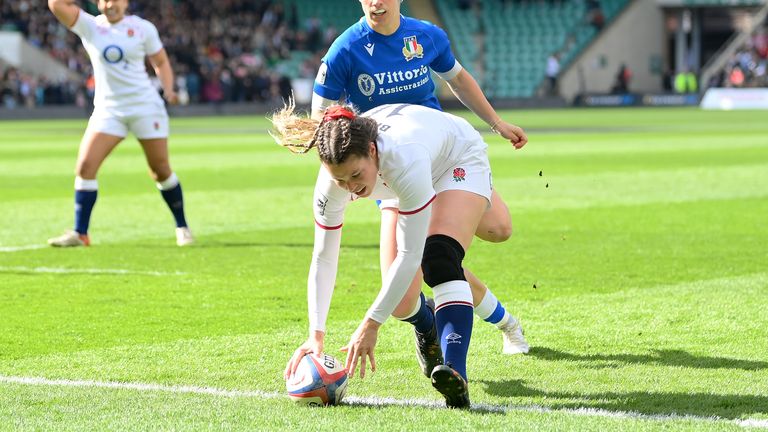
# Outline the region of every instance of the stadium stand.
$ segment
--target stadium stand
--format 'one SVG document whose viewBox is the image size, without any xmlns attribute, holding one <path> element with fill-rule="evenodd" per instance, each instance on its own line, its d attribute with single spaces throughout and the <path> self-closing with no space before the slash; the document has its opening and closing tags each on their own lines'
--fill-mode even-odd
<svg viewBox="0 0 768 432">
<path fill-rule="evenodd" d="M 358 3 L 347 0 L 325 0 L 321 2 L 308 2 L 300 0 L 222 0 L 212 7 L 210 2 L 202 0 L 131 0 L 131 13 L 150 18 L 156 25 L 174 65 L 181 97 L 191 103 L 215 103 L 277 100 L 291 92 L 290 79 L 313 78 L 325 50 L 337 35 L 362 15 Z M 558 53 L 563 71 L 595 37 L 601 28 L 618 15 L 629 0 L 435 0 L 434 4 L 452 40 L 454 50 L 461 62 L 479 80 L 489 98 L 528 98 L 536 96 L 546 85 L 546 62 L 551 54 Z M 80 76 L 77 81 L 50 82 L 30 71 L 18 70 L 7 64 L 3 69 L 0 91 L 6 107 L 56 104 L 86 104 L 92 90 L 87 85 L 90 67 L 86 54 L 76 36 L 59 25 L 42 0 L 22 0 L 0 3 L 0 29 L 21 32 L 31 44 L 47 52 Z M 92 3 L 82 2 L 93 13 L 97 13 Z M 402 6 L 405 14 L 409 13 L 407 0 Z"/>
<path fill-rule="evenodd" d="M 536 96 L 540 88 L 545 87 L 547 58 L 556 51 L 561 57 L 561 67 L 566 67 L 593 39 L 602 27 L 618 15 L 629 0 L 576 1 L 538 0 L 487 0 L 470 2 L 451 0 L 438 0 L 436 4 L 452 40 L 455 52 L 465 66 L 480 82 L 488 97 L 505 98 L 527 98 Z"/>
</svg>

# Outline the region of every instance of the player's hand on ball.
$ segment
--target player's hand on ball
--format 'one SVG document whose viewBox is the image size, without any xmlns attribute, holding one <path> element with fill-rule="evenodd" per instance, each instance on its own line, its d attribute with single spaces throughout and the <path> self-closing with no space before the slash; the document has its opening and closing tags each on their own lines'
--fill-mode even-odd
<svg viewBox="0 0 768 432">
<path fill-rule="evenodd" d="M 376 367 L 374 350 L 377 341 L 378 329 L 381 324 L 368 318 L 367 317 L 360 325 L 350 339 L 349 343 L 344 347 L 339 350 L 347 353 L 346 362 L 347 372 L 350 377 L 353 377 L 359 361 L 360 363 L 360 378 L 364 378 L 366 370 L 367 360 L 369 360 L 371 371 L 375 373 Z"/>
<path fill-rule="evenodd" d="M 301 360 L 306 354 L 313 353 L 319 355 L 323 353 L 324 347 L 324 333 L 319 331 L 314 331 L 312 335 L 299 347 L 295 350 L 284 371 L 284 379 L 287 379 L 294 374 Z"/>
<path fill-rule="evenodd" d="M 495 125 L 494 130 L 500 135 L 511 142 L 516 149 L 520 149 L 529 141 L 523 129 L 518 126 L 508 123 L 502 120 Z"/>
</svg>

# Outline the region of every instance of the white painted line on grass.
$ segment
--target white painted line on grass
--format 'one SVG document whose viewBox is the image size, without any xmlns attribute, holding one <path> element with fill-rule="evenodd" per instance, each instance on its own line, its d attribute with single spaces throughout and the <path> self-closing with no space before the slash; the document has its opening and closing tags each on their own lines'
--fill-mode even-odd
<svg viewBox="0 0 768 432">
<path fill-rule="evenodd" d="M 16 246 L 0 246 L 0 252 L 15 252 L 28 250 L 41 249 L 50 247 L 50 246 L 39 244 L 34 245 Z"/>
<path fill-rule="evenodd" d="M 43 386 L 98 388 L 145 391 L 155 391 L 182 394 L 198 394 L 232 398 L 258 398 L 267 399 L 286 398 L 286 394 L 256 390 L 228 390 L 209 387 L 189 386 L 176 386 L 148 383 L 106 382 L 87 380 L 50 379 L 39 377 L 0 376 L 0 383 Z M 552 408 L 535 405 L 494 405 L 478 403 L 472 405 L 471 411 L 500 413 L 521 412 L 556 413 L 596 417 L 660 421 L 683 420 L 731 423 L 743 427 L 768 429 L 768 420 L 756 419 L 730 419 L 713 416 L 679 415 L 681 414 L 654 415 L 625 411 L 613 411 L 589 407 L 575 408 Z M 364 397 L 348 396 L 344 398 L 344 405 L 377 406 L 416 406 L 430 408 L 444 408 L 444 402 L 419 399 L 399 399 L 383 397 Z"/>
<path fill-rule="evenodd" d="M 42 267 L 5 266 L 0 266 L 0 272 L 42 273 L 65 274 L 104 274 L 127 275 L 169 276 L 184 275 L 187 273 L 181 272 L 168 272 L 146 271 L 139 271 L 120 269 L 92 269 L 64 268 Z"/>
</svg>

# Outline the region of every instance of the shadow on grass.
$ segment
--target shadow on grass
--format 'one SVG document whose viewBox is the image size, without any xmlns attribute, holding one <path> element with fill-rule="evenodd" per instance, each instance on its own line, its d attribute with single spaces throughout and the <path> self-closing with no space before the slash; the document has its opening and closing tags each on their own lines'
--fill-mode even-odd
<svg viewBox="0 0 768 432">
<path fill-rule="evenodd" d="M 436 394 L 437 399 L 433 401 L 423 400 L 411 399 L 377 398 L 368 398 L 348 397 L 344 399 L 340 406 L 353 406 L 369 408 L 408 407 L 418 407 L 434 409 L 448 409 L 445 404 L 440 395 Z M 503 414 L 507 411 L 506 407 L 484 404 L 472 404 L 467 412 L 482 414 Z M 463 410 L 455 410 L 458 412 L 466 412 Z"/>
<path fill-rule="evenodd" d="M 768 369 L 768 361 L 757 361 L 720 357 L 696 356 L 681 350 L 652 350 L 653 354 L 577 354 L 565 352 L 545 347 L 532 347 L 528 355 L 545 360 L 563 360 L 588 363 L 587 367 L 594 368 L 617 366 L 614 363 L 660 365 L 707 369 L 725 369 L 758 370 Z"/>
<path fill-rule="evenodd" d="M 632 412 L 650 415 L 692 415 L 706 417 L 715 416 L 726 419 L 737 419 L 754 415 L 768 413 L 768 397 L 761 396 L 734 394 L 640 392 L 606 392 L 600 393 L 544 391 L 527 387 L 522 380 L 512 380 L 496 381 L 478 380 L 474 382 L 484 385 L 486 393 L 502 397 L 523 397 L 546 398 L 546 407 L 553 409 L 570 409 L 593 408 L 616 412 Z"/>
</svg>

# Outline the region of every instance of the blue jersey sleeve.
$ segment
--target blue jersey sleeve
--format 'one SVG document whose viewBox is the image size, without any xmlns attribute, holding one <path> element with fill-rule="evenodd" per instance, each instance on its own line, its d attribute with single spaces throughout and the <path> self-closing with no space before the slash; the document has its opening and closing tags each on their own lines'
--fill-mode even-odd
<svg viewBox="0 0 768 432">
<path fill-rule="evenodd" d="M 347 46 L 339 38 L 331 47 L 326 55 L 323 59 L 314 83 L 313 90 L 316 94 L 324 98 L 332 100 L 339 100 L 344 93 L 345 85 L 350 70 L 349 65 L 349 61 L 350 57 Z"/>
<path fill-rule="evenodd" d="M 456 58 L 452 52 L 449 39 L 447 33 L 438 26 L 432 25 L 429 34 L 438 52 L 438 54 L 430 65 L 431 69 L 439 73 L 448 72 L 453 68 L 456 62 Z"/>
</svg>

